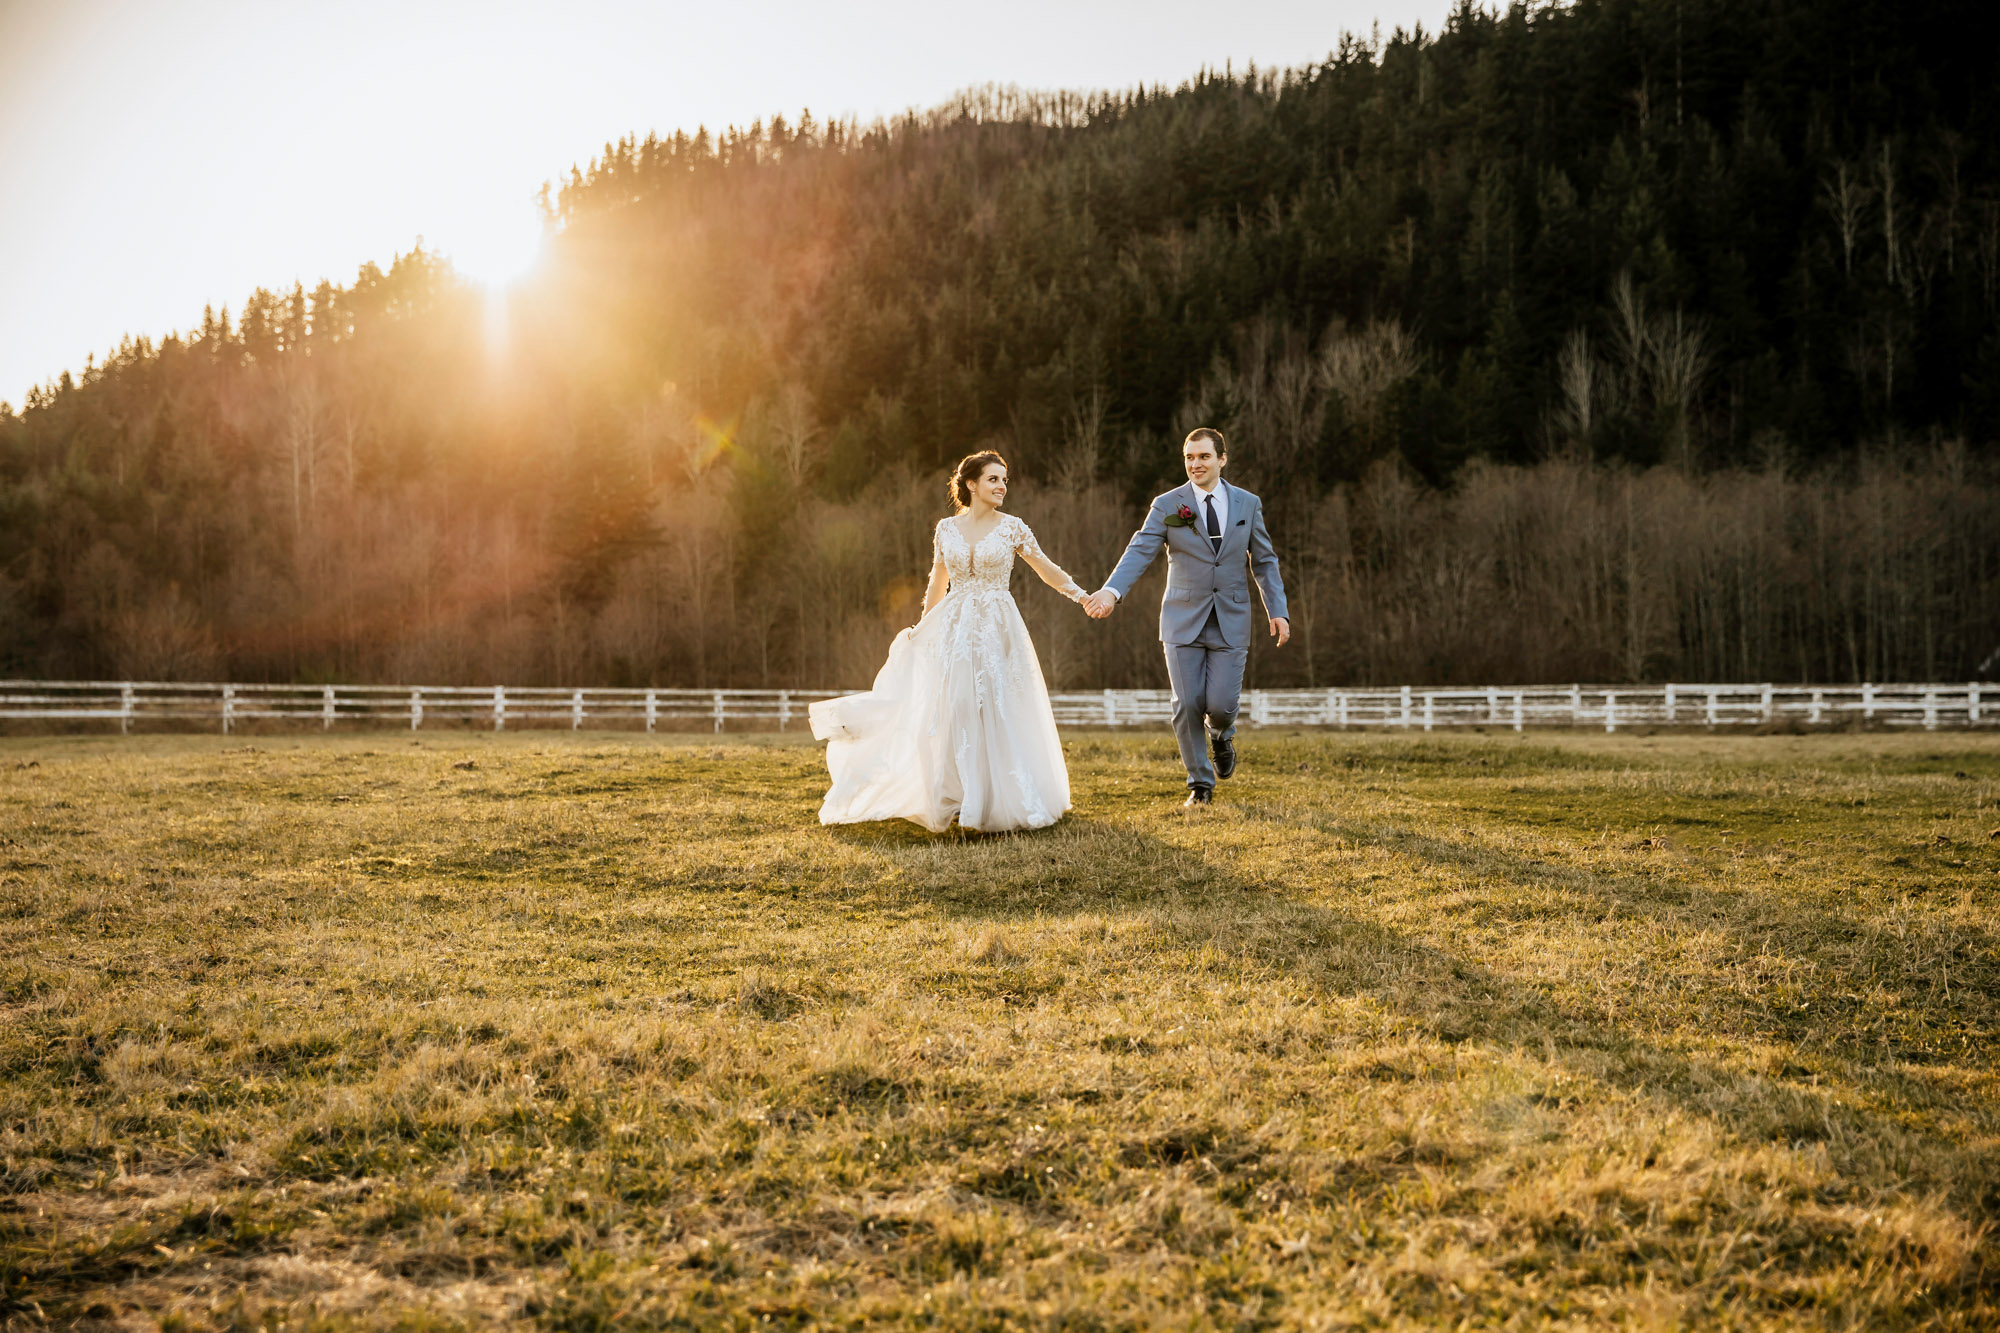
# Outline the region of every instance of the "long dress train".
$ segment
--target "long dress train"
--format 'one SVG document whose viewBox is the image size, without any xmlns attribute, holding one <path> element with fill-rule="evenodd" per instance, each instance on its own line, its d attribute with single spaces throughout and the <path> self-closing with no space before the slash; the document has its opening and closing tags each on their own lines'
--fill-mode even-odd
<svg viewBox="0 0 2000 1333">
<path fill-rule="evenodd" d="M 1027 524 L 1009 514 L 975 544 L 968 543 L 954 519 L 941 520 L 934 533 L 934 557 L 945 562 L 950 592 L 915 625 L 897 636 L 870 691 L 815 703 L 809 709 L 814 736 L 825 741 L 832 784 L 819 814 L 825 825 L 905 818 L 940 833 L 956 819 L 963 828 L 991 832 L 1053 825 L 1070 807 L 1069 783 L 1046 686 L 1031 639 L 1007 586 L 1017 552 L 1076 601 L 1083 591 L 1043 556 Z"/>
</svg>

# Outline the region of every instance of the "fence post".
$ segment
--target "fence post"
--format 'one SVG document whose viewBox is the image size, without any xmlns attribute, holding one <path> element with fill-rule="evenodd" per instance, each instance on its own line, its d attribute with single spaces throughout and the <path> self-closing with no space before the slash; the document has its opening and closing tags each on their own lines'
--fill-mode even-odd
<svg viewBox="0 0 2000 1333">
<path fill-rule="evenodd" d="M 1715 688 L 1711 687 L 1707 689 L 1706 710 L 1706 725 L 1712 728 L 1717 724 L 1718 718 L 1716 697 L 1717 693 Z"/>
<path fill-rule="evenodd" d="M 1815 688 L 1811 693 L 1809 720 L 1810 725 L 1817 725 L 1821 722 L 1823 690 Z"/>
<path fill-rule="evenodd" d="M 1937 730 L 1937 698 L 1935 690 L 1926 690 L 1924 697 L 1924 726 L 1926 730 Z"/>
<path fill-rule="evenodd" d="M 1412 690 L 1410 686 L 1403 685 L 1400 693 L 1401 711 L 1400 724 L 1406 728 L 1412 724 Z"/>
<path fill-rule="evenodd" d="M 1606 710 L 1605 723 L 1605 730 L 1608 734 L 1616 730 L 1616 693 L 1608 690 L 1605 695 L 1605 706 Z"/>
<path fill-rule="evenodd" d="M 1665 692 L 1664 696 L 1666 720 L 1669 724 L 1674 723 L 1676 716 L 1676 705 L 1675 686 L 1672 682 L 1665 684 Z"/>
<path fill-rule="evenodd" d="M 325 685 L 322 692 L 322 707 L 321 711 L 323 732 L 330 730 L 334 720 L 336 708 L 336 699 L 334 687 L 330 685 Z"/>
<path fill-rule="evenodd" d="M 504 686 L 495 685 L 493 695 L 494 731 L 499 732 L 504 730 L 505 718 L 505 703 Z"/>
<path fill-rule="evenodd" d="M 1968 725 L 1977 725 L 1979 718 L 1981 689 L 1979 683 L 1973 682 L 1968 684 Z"/>
<path fill-rule="evenodd" d="M 1423 728 L 1427 733 L 1433 729 L 1434 721 L 1434 693 L 1426 692 L 1423 697 Z"/>
<path fill-rule="evenodd" d="M 1117 723 L 1115 702 L 1113 691 L 1107 688 L 1102 692 L 1103 700 L 1104 722 L 1107 727 L 1115 727 Z"/>
<path fill-rule="evenodd" d="M 121 713 L 120 718 L 121 734 L 129 734 L 129 726 L 134 713 L 135 693 L 131 685 L 127 683 L 121 686 Z"/>
<path fill-rule="evenodd" d="M 222 692 L 222 714 L 221 723 L 223 734 L 230 734 L 232 730 L 234 717 L 235 687 L 231 685 L 224 685 Z"/>
<path fill-rule="evenodd" d="M 1571 722 L 1572 726 L 1580 725 L 1582 718 L 1582 701 L 1580 684 L 1572 684 L 1570 698 Z"/>
<path fill-rule="evenodd" d="M 1875 686 L 1871 683 L 1863 683 L 1862 688 L 1862 697 L 1864 721 L 1874 721 L 1875 713 L 1874 692 Z"/>
<path fill-rule="evenodd" d="M 1337 694 L 1337 701 L 1339 725 L 1344 729 L 1349 725 L 1349 698 L 1344 691 Z"/>
<path fill-rule="evenodd" d="M 723 690 L 718 689 L 713 692 L 713 730 L 716 734 L 721 732 L 726 714 L 726 708 Z"/>
<path fill-rule="evenodd" d="M 1517 732 L 1522 732 L 1524 725 L 1524 691 L 1516 690 L 1513 696 L 1513 729 Z"/>
<path fill-rule="evenodd" d="M 1496 687 L 1488 687 L 1488 715 L 1487 720 L 1490 725 L 1499 722 L 1499 693 Z"/>
<path fill-rule="evenodd" d="M 583 693 L 581 689 L 573 690 L 572 701 L 572 730 L 580 730 L 584 714 L 583 699 Z"/>
<path fill-rule="evenodd" d="M 415 731 L 420 728 L 422 720 L 422 702 L 420 689 L 412 689 L 410 699 L 410 716 L 411 730 Z"/>
<path fill-rule="evenodd" d="M 645 709 L 646 729 L 648 733 L 653 733 L 656 727 L 657 711 L 657 702 L 656 691 L 648 689 L 645 696 Z M 781 692 L 781 730 L 786 714 L 786 709 L 782 701 L 784 697 Z"/>
<path fill-rule="evenodd" d="M 791 715 L 790 694 L 789 690 L 780 690 L 779 695 L 779 723 L 781 731 L 785 730 Z"/>
</svg>

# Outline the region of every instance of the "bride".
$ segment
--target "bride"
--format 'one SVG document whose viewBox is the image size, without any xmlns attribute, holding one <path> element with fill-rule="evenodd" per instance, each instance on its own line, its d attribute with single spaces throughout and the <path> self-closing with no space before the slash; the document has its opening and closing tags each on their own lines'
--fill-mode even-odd
<svg viewBox="0 0 2000 1333">
<path fill-rule="evenodd" d="M 920 623 L 897 636 L 870 692 L 810 704 L 814 737 L 825 740 L 832 783 L 819 815 L 825 825 L 905 818 L 937 833 L 948 829 L 954 818 L 966 829 L 989 832 L 1043 827 L 1054 823 L 1071 807 L 1068 778 L 1045 684 L 1028 631 L 1008 590 L 1014 558 L 1019 554 L 1046 583 L 1080 604 L 1085 591 L 1042 553 L 1026 523 L 999 512 L 1007 493 L 1007 465 L 999 454 L 986 450 L 961 459 L 949 484 L 955 514 L 939 521 L 934 532 L 934 559 Z"/>
</svg>

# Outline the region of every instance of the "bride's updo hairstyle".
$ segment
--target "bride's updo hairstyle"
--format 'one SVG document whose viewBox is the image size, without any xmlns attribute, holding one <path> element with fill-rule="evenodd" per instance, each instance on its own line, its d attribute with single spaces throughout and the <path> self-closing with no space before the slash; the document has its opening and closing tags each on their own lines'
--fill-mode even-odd
<svg viewBox="0 0 2000 1333">
<path fill-rule="evenodd" d="M 1008 465 L 1005 460 L 997 451 L 985 450 L 965 456 L 956 466 L 948 483 L 949 496 L 955 512 L 962 511 L 970 507 L 972 485 L 978 480 L 987 466 L 997 463 L 1004 467 Z"/>
</svg>

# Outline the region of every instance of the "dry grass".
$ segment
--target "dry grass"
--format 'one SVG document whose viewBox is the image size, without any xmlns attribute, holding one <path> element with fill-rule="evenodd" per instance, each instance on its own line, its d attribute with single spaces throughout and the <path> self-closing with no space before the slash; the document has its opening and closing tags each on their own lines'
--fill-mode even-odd
<svg viewBox="0 0 2000 1333">
<path fill-rule="evenodd" d="M 1180 816 L 1167 738 L 1069 737 L 1079 814 L 1037 836 L 951 839 L 899 827 L 821 830 L 819 754 L 794 740 L 507 736 L 0 740 L 0 1310 L 11 1324 L 630 1326 L 1992 1328 L 2000 1319 L 1995 907 L 2000 885 L 2000 741 L 1974 737 L 1561 738 L 1256 735 L 1213 812 Z"/>
</svg>

